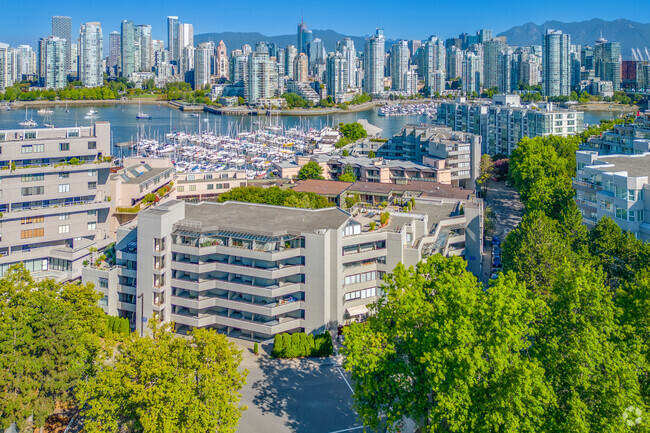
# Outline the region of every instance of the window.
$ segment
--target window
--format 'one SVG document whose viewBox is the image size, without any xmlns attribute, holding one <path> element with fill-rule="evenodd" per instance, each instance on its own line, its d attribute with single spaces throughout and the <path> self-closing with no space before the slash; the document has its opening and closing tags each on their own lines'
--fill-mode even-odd
<svg viewBox="0 0 650 433">
<path fill-rule="evenodd" d="M 88 182 L 88 189 L 91 190 L 97 189 L 97 182 L 95 181 L 91 181 L 93 182 Z"/>
<path fill-rule="evenodd" d="M 59 178 L 69 178 L 69 174 L 71 173 L 67 172 L 59 172 Z"/>
<path fill-rule="evenodd" d="M 644 210 L 638 210 L 637 213 L 637 220 L 640 222 L 644 222 Z"/>
<path fill-rule="evenodd" d="M 21 148 L 21 153 L 23 154 L 32 153 L 33 151 L 33 146 L 31 145 L 22 145 Z"/>
<path fill-rule="evenodd" d="M 39 228 L 35 229 L 21 230 L 21 239 L 26 239 L 31 238 L 40 237 L 44 236 L 44 229 L 42 228 Z"/>
<path fill-rule="evenodd" d="M 221 184 L 215 184 L 215 188 L 218 189 L 222 189 L 223 187 L 223 185 Z"/>
<path fill-rule="evenodd" d="M 184 192 L 184 186 L 178 186 L 177 189 L 178 192 Z"/>
<path fill-rule="evenodd" d="M 94 141 L 89 141 L 88 144 L 88 149 L 91 150 L 95 150 L 97 147 L 97 143 Z"/>
<path fill-rule="evenodd" d="M 195 179 L 195 175 L 191 174 L 188 174 L 187 176 L 187 180 L 190 181 L 196 180 Z"/>
<path fill-rule="evenodd" d="M 98 304 L 101 306 L 107 306 L 108 302 L 108 297 L 109 296 L 105 295 L 98 301 Z"/>
<path fill-rule="evenodd" d="M 79 137 L 79 130 L 68 130 L 68 137 Z"/>
<path fill-rule="evenodd" d="M 97 171 L 96 169 L 92 169 L 88 171 L 88 176 L 90 177 L 97 176 Z"/>
<path fill-rule="evenodd" d="M 59 184 L 59 191 L 60 193 L 69 192 L 70 190 L 70 184 Z"/>
<path fill-rule="evenodd" d="M 627 209 L 623 208 L 616 207 L 616 217 L 625 220 L 627 220 Z"/>
<path fill-rule="evenodd" d="M 44 180 L 44 174 L 40 173 L 42 174 L 26 174 L 21 176 L 21 182 L 40 181 Z"/>
<path fill-rule="evenodd" d="M 88 222 L 87 224 L 87 228 L 89 231 L 96 230 L 96 222 Z"/>
<path fill-rule="evenodd" d="M 24 136 L 24 139 L 35 139 L 36 137 L 36 132 L 26 132 Z"/>
<path fill-rule="evenodd" d="M 44 193 L 44 186 L 39 186 L 35 187 L 27 187 L 21 188 L 21 195 L 23 196 L 40 195 Z"/>
<path fill-rule="evenodd" d="M 214 185 L 212 184 L 207 184 L 207 190 L 212 190 L 214 189 Z"/>
<path fill-rule="evenodd" d="M 43 223 L 44 221 L 44 217 L 42 216 L 35 216 L 33 217 L 29 217 L 21 218 L 21 225 L 39 223 Z"/>
<path fill-rule="evenodd" d="M 371 287 L 373 288 L 364 289 L 352 292 L 349 292 L 344 295 L 345 302 L 346 301 L 357 299 L 363 299 L 376 296 L 377 292 L 377 287 Z"/>
<path fill-rule="evenodd" d="M 222 179 L 228 179 L 229 175 L 228 177 L 228 173 L 222 173 L 221 176 Z"/>
<path fill-rule="evenodd" d="M 108 279 L 106 278 L 99 278 L 99 287 L 102 288 L 108 288 Z"/>
<path fill-rule="evenodd" d="M 131 304 L 135 304 L 135 295 L 119 292 L 118 295 L 118 301 Z"/>
<path fill-rule="evenodd" d="M 59 143 L 59 151 L 69 151 L 70 149 L 70 144 L 68 143 Z"/>
<path fill-rule="evenodd" d="M 63 225 L 59 226 L 59 234 L 65 234 L 69 233 L 70 229 L 70 226 L 68 225 Z"/>
<path fill-rule="evenodd" d="M 189 187 L 189 191 L 196 191 L 196 185 L 190 185 Z"/>
<path fill-rule="evenodd" d="M 230 188 L 230 184 L 228 183 L 224 183 L 223 186 L 224 189 L 228 189 Z"/>
<path fill-rule="evenodd" d="M 209 173 L 211 174 L 206 174 L 205 177 L 206 180 L 212 180 L 213 178 L 213 174 Z"/>
<path fill-rule="evenodd" d="M 60 214 L 59 215 L 59 220 L 68 220 L 70 216 L 70 214 L 68 213 L 62 213 Z"/>
<path fill-rule="evenodd" d="M 87 213 L 88 216 L 95 216 L 97 213 L 96 209 L 92 209 L 94 210 L 88 210 Z"/>
</svg>

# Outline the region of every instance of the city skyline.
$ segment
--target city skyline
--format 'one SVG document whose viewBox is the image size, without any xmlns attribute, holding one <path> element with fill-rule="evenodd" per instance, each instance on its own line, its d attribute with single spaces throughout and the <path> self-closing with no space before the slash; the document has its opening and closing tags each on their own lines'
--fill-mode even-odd
<svg viewBox="0 0 650 433">
<path fill-rule="evenodd" d="M 597 11 L 608 4 L 603 0 L 597 0 L 587 3 L 583 1 L 566 4 L 556 0 L 551 0 L 542 11 L 508 0 L 495 5 L 471 0 L 473 14 L 464 14 L 460 20 L 453 5 L 431 5 L 410 1 L 402 2 L 399 9 L 391 8 L 387 2 L 378 2 L 376 8 L 369 10 L 365 7 L 339 3 L 346 8 L 344 15 L 334 2 L 326 11 L 313 7 L 306 7 L 296 2 L 284 2 L 283 8 L 265 7 L 267 3 L 253 2 L 252 6 L 261 12 L 251 16 L 244 16 L 239 19 L 222 20 L 204 12 L 212 7 L 210 3 L 200 0 L 192 9 L 184 10 L 175 3 L 165 1 L 157 3 L 146 1 L 136 5 L 119 0 L 109 10 L 76 1 L 66 2 L 65 6 L 46 3 L 36 5 L 37 13 L 22 14 L 18 4 L 8 4 L 1 9 L 13 19 L 5 23 L 0 31 L 0 41 L 11 45 L 26 44 L 36 46 L 39 38 L 48 36 L 51 29 L 51 17 L 57 15 L 72 17 L 72 34 L 76 35 L 82 23 L 98 20 L 107 34 L 120 28 L 120 23 L 125 19 L 141 24 L 152 25 L 152 39 L 166 39 L 166 16 L 177 15 L 181 21 L 194 24 L 194 34 L 217 32 L 258 32 L 268 36 L 293 34 L 302 14 L 310 29 L 335 31 L 349 36 L 367 36 L 373 34 L 376 26 L 384 28 L 387 39 L 425 39 L 433 33 L 445 39 L 463 32 L 473 32 L 481 28 L 490 28 L 497 34 L 513 27 L 531 22 L 538 24 L 551 20 L 575 22 L 598 18 L 606 20 L 627 19 L 639 22 L 650 22 L 650 15 L 639 15 L 638 10 L 643 11 L 643 0 L 633 0 L 624 11 L 613 17 L 598 16 L 586 11 Z M 220 5 L 218 11 L 220 15 L 242 16 L 236 13 L 236 5 Z M 415 7 L 419 10 L 417 14 L 412 13 Z M 361 16 L 363 24 L 359 25 Z"/>
</svg>

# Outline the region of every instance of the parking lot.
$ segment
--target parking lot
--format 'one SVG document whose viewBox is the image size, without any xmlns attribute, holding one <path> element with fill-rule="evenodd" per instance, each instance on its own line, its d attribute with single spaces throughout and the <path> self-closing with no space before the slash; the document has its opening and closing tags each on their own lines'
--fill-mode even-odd
<svg viewBox="0 0 650 433">
<path fill-rule="evenodd" d="M 260 356 L 255 356 L 252 352 L 253 343 L 240 340 L 231 340 L 244 351 L 242 367 L 249 370 L 246 384 L 242 390 L 242 404 L 249 408 L 243 412 L 237 431 L 241 433 L 284 433 L 288 432 L 301 433 L 327 433 L 362 432 L 363 428 L 356 418 L 356 414 L 352 408 L 352 390 L 348 380 L 339 364 L 339 358 L 335 357 L 320 359 L 272 359 L 268 355 L 272 345 L 266 344 L 260 345 Z"/>
</svg>

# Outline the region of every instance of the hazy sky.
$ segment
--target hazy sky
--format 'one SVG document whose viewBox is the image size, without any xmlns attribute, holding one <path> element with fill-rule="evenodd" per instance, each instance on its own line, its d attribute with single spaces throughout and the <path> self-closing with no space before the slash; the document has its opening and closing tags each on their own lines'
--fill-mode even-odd
<svg viewBox="0 0 650 433">
<path fill-rule="evenodd" d="M 78 0 L 36 0 L 28 2 L 11 0 L 0 0 L 0 41 L 12 45 L 29 44 L 35 47 L 39 38 L 51 34 L 51 15 L 72 16 L 73 35 L 77 36 L 81 22 L 101 21 L 107 45 L 109 31 L 118 30 L 122 19 L 129 19 L 139 24 L 153 25 L 153 38 L 166 40 L 166 15 L 176 15 L 182 22 L 193 23 L 195 34 L 212 32 L 233 31 L 246 32 L 255 31 L 268 35 L 294 34 L 302 12 L 309 29 L 331 29 L 348 35 L 365 35 L 373 33 L 376 27 L 384 27 L 387 39 L 423 39 L 433 34 L 446 38 L 465 32 L 473 33 L 480 28 L 492 29 L 495 35 L 514 26 L 530 22 L 540 24 L 547 20 L 578 21 L 599 18 L 610 20 L 620 18 L 650 23 L 650 0 L 626 0 L 624 7 L 612 8 L 616 3 L 609 0 L 546 0 L 542 1 L 508 0 L 491 1 L 487 0 L 443 1 L 421 0 L 365 1 L 335 0 L 315 1 L 265 0 L 228 1 L 208 0 L 174 1 L 168 0 L 114 0 L 110 1 Z"/>
</svg>

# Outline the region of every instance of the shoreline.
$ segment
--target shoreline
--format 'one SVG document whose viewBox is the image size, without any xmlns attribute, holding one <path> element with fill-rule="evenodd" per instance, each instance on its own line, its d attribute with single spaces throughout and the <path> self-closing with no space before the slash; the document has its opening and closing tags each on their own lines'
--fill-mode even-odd
<svg viewBox="0 0 650 433">
<path fill-rule="evenodd" d="M 164 105 L 171 108 L 175 108 L 166 101 L 150 98 L 143 98 L 141 99 L 122 99 L 118 100 L 114 99 L 100 100 L 59 100 L 51 101 L 47 100 L 31 101 L 16 101 L 11 104 L 11 108 L 14 110 L 28 108 L 35 108 L 56 107 L 68 105 L 68 107 L 79 106 L 90 106 L 113 105 L 132 105 L 136 104 L 147 105 Z"/>
<path fill-rule="evenodd" d="M 571 108 L 578 111 L 589 112 L 601 112 L 624 113 L 630 113 L 637 112 L 640 108 L 637 106 L 624 105 L 616 104 L 610 104 L 606 103 L 602 104 L 597 104 L 592 103 L 588 104 L 580 104 L 572 105 Z"/>
</svg>

